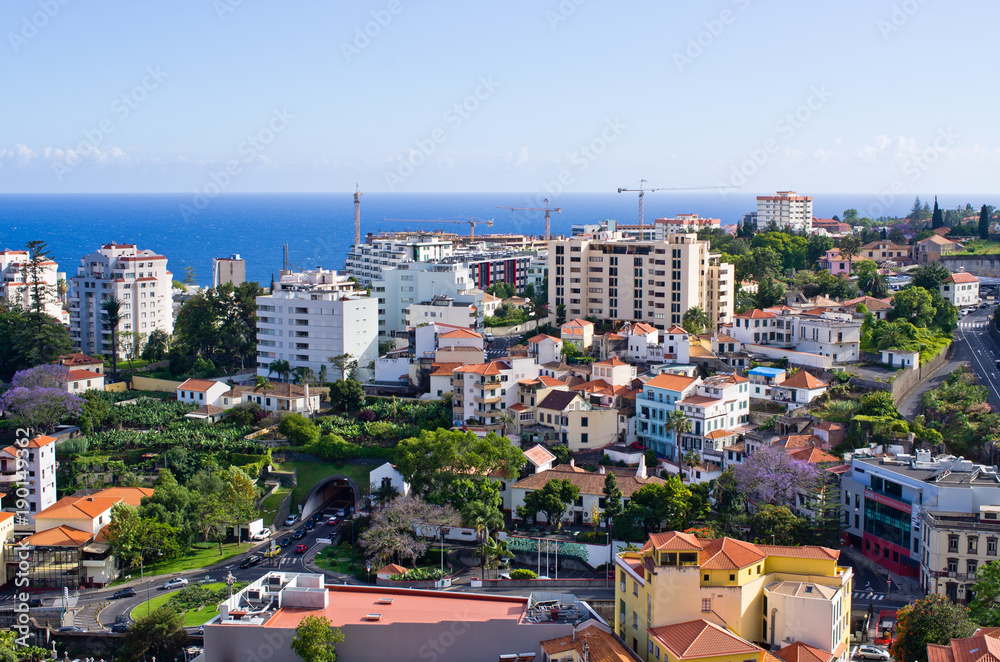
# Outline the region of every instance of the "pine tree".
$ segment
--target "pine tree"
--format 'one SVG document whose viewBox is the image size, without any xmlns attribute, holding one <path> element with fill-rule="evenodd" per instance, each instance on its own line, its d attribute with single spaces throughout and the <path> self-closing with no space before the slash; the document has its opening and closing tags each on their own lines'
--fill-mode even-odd
<svg viewBox="0 0 1000 662">
<path fill-rule="evenodd" d="M 944 226 L 943 215 L 938 205 L 937 197 L 935 195 L 935 198 L 932 216 L 932 222 L 931 226 L 933 230 Z"/>
<path fill-rule="evenodd" d="M 914 202 L 909 215 L 907 216 L 912 220 L 920 220 L 921 216 L 922 205 L 918 195 Z"/>
<path fill-rule="evenodd" d="M 978 228 L 978 233 L 980 238 L 985 240 L 989 239 L 990 230 L 989 226 L 989 222 L 991 214 L 991 210 L 988 205 L 984 205 L 981 207 Z"/>
</svg>

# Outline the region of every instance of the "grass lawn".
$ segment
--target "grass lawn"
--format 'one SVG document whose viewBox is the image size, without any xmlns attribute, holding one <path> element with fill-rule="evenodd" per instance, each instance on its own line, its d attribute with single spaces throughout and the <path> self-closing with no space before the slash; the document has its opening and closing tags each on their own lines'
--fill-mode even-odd
<svg viewBox="0 0 1000 662">
<path fill-rule="evenodd" d="M 203 625 L 218 613 L 216 605 L 207 605 L 199 609 L 182 612 L 182 617 L 185 627 L 190 627 Z M 153 611 L 166 604 L 177 591 L 172 591 L 153 598 L 148 601 L 148 611 Z M 133 620 L 147 614 L 147 603 L 143 602 L 133 609 Z M 225 583 L 219 582 L 203 584 L 204 587 L 215 590 L 225 587 Z"/>
<path fill-rule="evenodd" d="M 963 250 L 952 253 L 956 255 L 975 255 L 1000 254 L 1000 243 L 992 241 L 979 239 L 975 239 L 966 242 Z"/>
<path fill-rule="evenodd" d="M 352 571 L 351 566 L 351 547 L 348 543 L 337 546 L 328 546 L 315 556 L 316 565 L 326 570 L 350 575 Z M 441 566 L 440 561 L 440 546 L 429 550 L 427 554 L 417 562 L 417 568 L 427 570 L 439 570 Z M 355 576 L 360 580 L 373 582 L 375 578 L 374 572 L 379 569 L 373 566 L 371 576 L 368 575 L 365 561 L 359 554 L 356 560 Z M 411 568 L 411 563 L 405 562 L 404 567 Z"/>
<path fill-rule="evenodd" d="M 230 543 L 223 545 L 223 554 L 219 556 L 219 548 L 217 543 L 207 543 L 202 542 L 193 544 L 191 553 L 185 556 L 145 566 L 145 575 L 169 574 L 206 567 L 220 562 L 232 557 L 248 551 L 258 543 L 245 542 L 240 544 Z"/>
<path fill-rule="evenodd" d="M 290 490 L 287 488 L 279 488 L 275 493 L 268 497 L 262 504 L 261 512 L 265 526 L 271 526 L 277 509 Z"/>
<path fill-rule="evenodd" d="M 369 475 L 373 465 L 345 464 L 339 468 L 333 463 L 297 462 L 288 462 L 280 465 L 280 470 L 285 471 L 297 470 L 297 485 L 293 491 L 291 512 L 296 512 L 296 506 L 300 504 L 311 489 L 322 479 L 335 475 L 343 475 L 355 480 L 362 494 L 367 494 L 370 488 Z"/>
</svg>

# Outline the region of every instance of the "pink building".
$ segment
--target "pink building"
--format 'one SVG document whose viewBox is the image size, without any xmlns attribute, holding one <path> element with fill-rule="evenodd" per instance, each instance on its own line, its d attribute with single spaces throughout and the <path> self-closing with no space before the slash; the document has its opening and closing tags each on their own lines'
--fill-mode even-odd
<svg viewBox="0 0 1000 662">
<path fill-rule="evenodd" d="M 851 269 L 850 260 L 840 254 L 840 248 L 834 248 L 827 251 L 823 257 L 819 259 L 819 268 L 827 270 L 833 275 L 842 275 L 849 276 Z"/>
</svg>

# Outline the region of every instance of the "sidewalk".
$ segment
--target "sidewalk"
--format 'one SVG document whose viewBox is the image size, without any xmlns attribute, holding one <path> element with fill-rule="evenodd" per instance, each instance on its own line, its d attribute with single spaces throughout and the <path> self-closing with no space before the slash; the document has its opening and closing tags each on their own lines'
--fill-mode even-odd
<svg viewBox="0 0 1000 662">
<path fill-rule="evenodd" d="M 862 556 L 859 552 L 840 547 L 841 554 L 851 559 L 852 563 L 855 567 L 869 569 L 881 578 L 888 578 L 891 582 L 886 595 L 898 600 L 904 600 L 911 603 L 922 598 L 926 595 L 915 578 L 903 577 L 884 568 L 873 561 Z M 863 587 L 858 585 L 858 578 L 855 578 L 854 590 L 863 590 Z"/>
</svg>

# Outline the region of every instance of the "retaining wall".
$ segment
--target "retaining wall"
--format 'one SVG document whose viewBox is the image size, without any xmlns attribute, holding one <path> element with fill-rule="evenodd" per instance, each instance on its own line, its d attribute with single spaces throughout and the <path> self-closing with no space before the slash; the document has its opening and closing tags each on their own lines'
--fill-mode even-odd
<svg viewBox="0 0 1000 662">
<path fill-rule="evenodd" d="M 133 390 L 151 391 L 169 393 L 175 393 L 177 389 L 183 382 L 167 380 L 138 376 L 134 376 L 131 383 Z"/>
<path fill-rule="evenodd" d="M 112 392 L 116 393 L 125 392 L 128 388 L 128 384 L 125 382 L 117 382 L 115 383 L 105 384 L 104 390 L 108 392 Z"/>
</svg>

